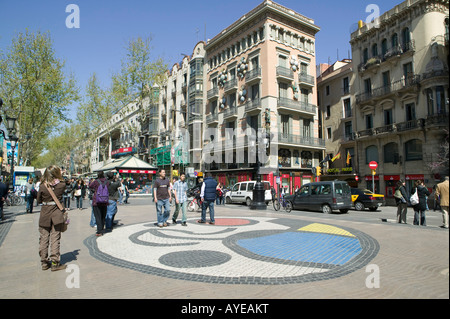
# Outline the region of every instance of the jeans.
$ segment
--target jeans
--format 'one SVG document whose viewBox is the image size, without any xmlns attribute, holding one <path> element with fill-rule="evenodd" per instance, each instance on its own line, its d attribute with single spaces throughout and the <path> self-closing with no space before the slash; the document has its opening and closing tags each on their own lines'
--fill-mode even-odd
<svg viewBox="0 0 450 319">
<path fill-rule="evenodd" d="M 82 208 L 83 199 L 82 196 L 75 196 L 76 200 L 77 208 Z"/>
<path fill-rule="evenodd" d="M 220 205 L 226 203 L 224 202 L 224 198 L 223 196 L 221 197 L 218 196 L 216 199 L 216 205 Z"/>
<path fill-rule="evenodd" d="M 124 197 L 122 192 L 119 191 L 119 204 L 123 204 L 123 197 Z"/>
<path fill-rule="evenodd" d="M 202 206 L 201 221 L 204 222 L 206 221 L 206 210 L 209 206 L 210 219 L 210 222 L 214 223 L 215 222 L 214 215 L 214 200 L 210 201 L 204 200 Z"/>
<path fill-rule="evenodd" d="M 419 225 L 426 226 L 426 224 L 425 211 L 417 210 L 415 210 L 414 220 L 413 224 L 415 225 Z"/>
<path fill-rule="evenodd" d="M 182 213 L 182 221 L 183 223 L 187 221 L 186 212 L 187 205 L 187 201 L 185 201 L 183 202 L 175 205 L 175 211 L 173 215 L 172 219 L 176 221 L 177 217 L 178 219 L 178 214 L 181 207 Z"/>
<path fill-rule="evenodd" d="M 34 199 L 32 195 L 31 194 L 27 194 L 29 195 L 26 195 L 25 200 L 26 198 L 26 211 L 30 213 L 32 213 L 33 209 L 33 205 Z"/>
<path fill-rule="evenodd" d="M 170 204 L 169 199 L 159 199 L 156 204 L 157 214 L 157 220 L 158 226 L 163 226 L 167 221 L 170 215 Z M 164 208 L 164 213 L 163 211 Z"/>
<path fill-rule="evenodd" d="M 63 202 L 64 208 L 70 208 L 70 196 L 64 196 L 63 194 Z"/>
<path fill-rule="evenodd" d="M 107 211 L 105 219 L 105 228 L 109 230 L 112 229 L 113 222 L 114 220 L 114 216 L 116 215 L 117 211 L 117 201 L 113 200 L 109 200 L 109 204 L 107 207 Z"/>
<path fill-rule="evenodd" d="M 94 212 L 94 207 L 92 205 L 92 200 L 90 200 L 91 208 L 91 216 L 90 225 L 91 227 L 95 227 L 96 226 L 96 222 Z"/>
</svg>

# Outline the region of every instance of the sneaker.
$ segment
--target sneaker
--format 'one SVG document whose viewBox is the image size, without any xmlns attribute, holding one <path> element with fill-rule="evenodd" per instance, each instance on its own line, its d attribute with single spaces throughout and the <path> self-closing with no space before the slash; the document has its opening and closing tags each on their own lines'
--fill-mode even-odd
<svg viewBox="0 0 450 319">
<path fill-rule="evenodd" d="M 51 267 L 51 271 L 57 271 L 61 270 L 66 269 L 67 266 L 59 263 L 56 263 L 52 262 Z"/>
<path fill-rule="evenodd" d="M 187 223 L 186 222 L 182 222 L 182 226 L 187 226 Z"/>
<path fill-rule="evenodd" d="M 199 220 L 196 222 L 201 223 L 207 223 L 205 221 Z"/>
<path fill-rule="evenodd" d="M 172 219 L 173 224 L 177 224 L 177 221 L 174 219 Z"/>
<path fill-rule="evenodd" d="M 209 222 L 209 224 L 214 225 L 216 223 L 214 222 Z"/>
</svg>

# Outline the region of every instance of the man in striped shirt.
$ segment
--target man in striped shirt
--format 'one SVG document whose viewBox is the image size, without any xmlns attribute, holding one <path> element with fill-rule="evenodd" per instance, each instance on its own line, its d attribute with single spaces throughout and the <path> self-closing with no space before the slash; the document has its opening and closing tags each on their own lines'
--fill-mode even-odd
<svg viewBox="0 0 450 319">
<path fill-rule="evenodd" d="M 187 183 L 185 180 L 185 175 L 186 174 L 182 173 L 179 180 L 174 183 L 173 187 L 173 191 L 175 198 L 175 202 L 176 204 L 175 209 L 172 220 L 175 225 L 177 223 L 177 219 L 180 208 L 181 206 L 182 212 L 182 226 L 187 226 L 186 222 L 187 218 L 186 216 L 187 198 L 187 192 L 188 188 Z"/>
</svg>

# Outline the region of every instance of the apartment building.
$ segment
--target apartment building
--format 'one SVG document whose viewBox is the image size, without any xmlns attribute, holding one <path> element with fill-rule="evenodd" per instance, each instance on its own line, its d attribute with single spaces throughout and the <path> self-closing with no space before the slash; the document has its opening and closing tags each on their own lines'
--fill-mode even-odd
<svg viewBox="0 0 450 319">
<path fill-rule="evenodd" d="M 355 159 L 355 144 L 353 128 L 355 101 L 355 95 L 352 91 L 354 82 L 353 64 L 351 59 L 344 59 L 331 65 L 325 64 L 320 65 L 321 74 L 317 76 L 317 86 L 319 106 L 319 118 L 323 132 L 323 139 L 325 140 L 326 154 L 326 158 L 330 159 L 337 158 L 333 161 L 325 161 L 322 173 L 321 180 L 333 180 L 337 178 L 346 181 L 353 187 L 358 187 L 358 163 Z"/>
<path fill-rule="evenodd" d="M 406 181 L 408 190 L 412 187 L 414 180 L 422 179 L 429 188 L 438 182 L 448 172 L 448 168 L 434 171 L 430 169 L 430 164 L 437 159 L 437 155 L 441 151 L 441 144 L 448 133 L 449 92 L 448 61 L 448 20 L 449 2 L 445 0 L 406 0 L 383 14 L 371 24 L 365 24 L 351 34 L 351 41 L 354 76 L 353 84 L 356 102 L 353 110 L 354 158 L 357 162 L 361 188 L 372 189 L 372 178 L 375 178 L 375 191 L 386 195 L 388 199 L 392 199 L 396 181 L 401 179 Z M 374 177 L 368 165 L 373 160 L 379 164 Z"/>
<path fill-rule="evenodd" d="M 210 172 L 221 182 L 226 185 L 232 185 L 240 181 L 256 179 L 257 163 L 261 163 L 260 171 L 264 179 L 274 183 L 276 176 L 280 176 L 283 187 L 290 190 L 314 179 L 311 170 L 323 157 L 325 142 L 319 138 L 315 66 L 315 35 L 319 30 L 313 20 L 271 1 L 265 1 L 228 27 L 206 44 L 205 66 L 206 92 L 204 104 L 206 117 L 204 125 L 208 132 L 215 132 L 214 137 L 205 136 L 205 144 L 214 142 L 214 150 L 222 151 L 215 161 L 203 164 L 205 171 Z M 259 132 L 263 137 L 270 136 L 270 147 L 266 138 L 253 140 L 247 132 Z M 254 152 L 269 148 L 264 159 L 251 157 Z"/>
</svg>

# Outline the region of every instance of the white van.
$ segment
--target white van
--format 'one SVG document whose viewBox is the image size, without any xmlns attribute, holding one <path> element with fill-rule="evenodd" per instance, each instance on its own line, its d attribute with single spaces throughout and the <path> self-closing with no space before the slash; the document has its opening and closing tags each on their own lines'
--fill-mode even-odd
<svg viewBox="0 0 450 319">
<path fill-rule="evenodd" d="M 226 193 L 226 197 L 225 199 L 227 204 L 236 203 L 246 203 L 248 207 L 251 205 L 253 198 L 253 190 L 257 181 L 246 181 L 237 183 L 232 187 L 230 191 Z M 272 199 L 270 188 L 270 183 L 267 181 L 263 181 L 264 188 L 265 192 L 265 201 L 267 205 Z"/>
</svg>

